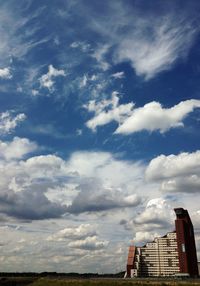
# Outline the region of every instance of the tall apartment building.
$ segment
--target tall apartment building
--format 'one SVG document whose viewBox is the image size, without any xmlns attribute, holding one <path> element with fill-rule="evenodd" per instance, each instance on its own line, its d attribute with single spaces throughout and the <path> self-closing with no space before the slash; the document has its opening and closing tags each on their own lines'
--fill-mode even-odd
<svg viewBox="0 0 200 286">
<path fill-rule="evenodd" d="M 195 243 L 193 227 L 192 223 L 189 216 L 188 212 L 182 208 L 178 208 L 174 210 L 176 214 L 175 226 L 176 230 L 168 233 L 162 237 L 155 238 L 153 242 L 149 242 L 145 245 L 141 247 L 131 246 L 129 248 L 128 258 L 127 265 L 126 277 L 134 277 L 165 276 L 182 275 L 194 277 L 198 277 L 198 267 Z"/>
</svg>

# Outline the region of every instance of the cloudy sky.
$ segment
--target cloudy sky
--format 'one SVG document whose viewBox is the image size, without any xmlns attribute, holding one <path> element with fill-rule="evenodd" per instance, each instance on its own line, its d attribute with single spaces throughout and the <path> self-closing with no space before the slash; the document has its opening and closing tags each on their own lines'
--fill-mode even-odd
<svg viewBox="0 0 200 286">
<path fill-rule="evenodd" d="M 8 0 L 0 2 L 0 223 L 0 259 L 1 271 L 110 272 L 114 273 L 125 269 L 128 246 L 133 242 L 138 245 L 174 229 L 174 207 L 183 207 L 189 210 L 195 229 L 198 254 L 200 259 L 200 123 L 200 2 L 196 0 L 189 1 L 183 0 L 153 1 L 133 0 L 92 0 Z"/>
</svg>

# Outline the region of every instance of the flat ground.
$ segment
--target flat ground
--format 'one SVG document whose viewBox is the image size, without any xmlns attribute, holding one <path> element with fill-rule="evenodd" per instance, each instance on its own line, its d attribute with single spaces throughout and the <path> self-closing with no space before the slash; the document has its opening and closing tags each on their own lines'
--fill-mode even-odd
<svg viewBox="0 0 200 286">
<path fill-rule="evenodd" d="M 94 279 L 84 279 L 54 278 L 18 278 L 12 278 L 6 277 L 8 278 L 0 278 L 0 286 L 56 286 L 143 286 L 147 286 L 147 285 L 151 286 L 155 285 L 156 286 L 168 286 L 170 285 L 175 286 L 200 285 L 200 279 L 194 280 L 183 280 L 185 281 L 177 280 L 152 280 L 142 279 L 138 280 L 110 279 L 100 279 L 102 278 Z"/>
</svg>

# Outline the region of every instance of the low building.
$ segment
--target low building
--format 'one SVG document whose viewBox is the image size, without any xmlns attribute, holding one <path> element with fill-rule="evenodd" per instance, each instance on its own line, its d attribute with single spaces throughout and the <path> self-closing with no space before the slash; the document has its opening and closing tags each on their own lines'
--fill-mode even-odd
<svg viewBox="0 0 200 286">
<path fill-rule="evenodd" d="M 176 230 L 172 232 L 167 233 L 165 236 L 156 238 L 152 241 L 141 247 L 131 246 L 129 248 L 128 258 L 127 265 L 126 277 L 146 277 L 179 276 L 183 276 L 198 277 L 198 266 L 195 243 L 193 227 L 192 223 L 189 216 L 188 212 L 182 208 L 177 208 L 179 209 L 175 209 L 176 217 L 175 224 Z"/>
</svg>

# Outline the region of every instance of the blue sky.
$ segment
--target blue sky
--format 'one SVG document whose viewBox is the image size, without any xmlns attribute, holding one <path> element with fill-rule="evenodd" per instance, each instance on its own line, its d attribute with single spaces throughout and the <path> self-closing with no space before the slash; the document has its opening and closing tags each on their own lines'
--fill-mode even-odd
<svg viewBox="0 0 200 286">
<path fill-rule="evenodd" d="M 128 245 L 133 242 L 139 245 L 175 228 L 173 208 L 181 206 L 188 209 L 194 223 L 198 255 L 200 255 L 200 211 L 199 207 L 200 171 L 199 129 L 200 125 L 200 60 L 199 1 L 98 1 L 94 0 L 20 1 L 0 1 L 0 177 L 0 219 L 2 271 L 115 272 L 124 270 Z"/>
</svg>

